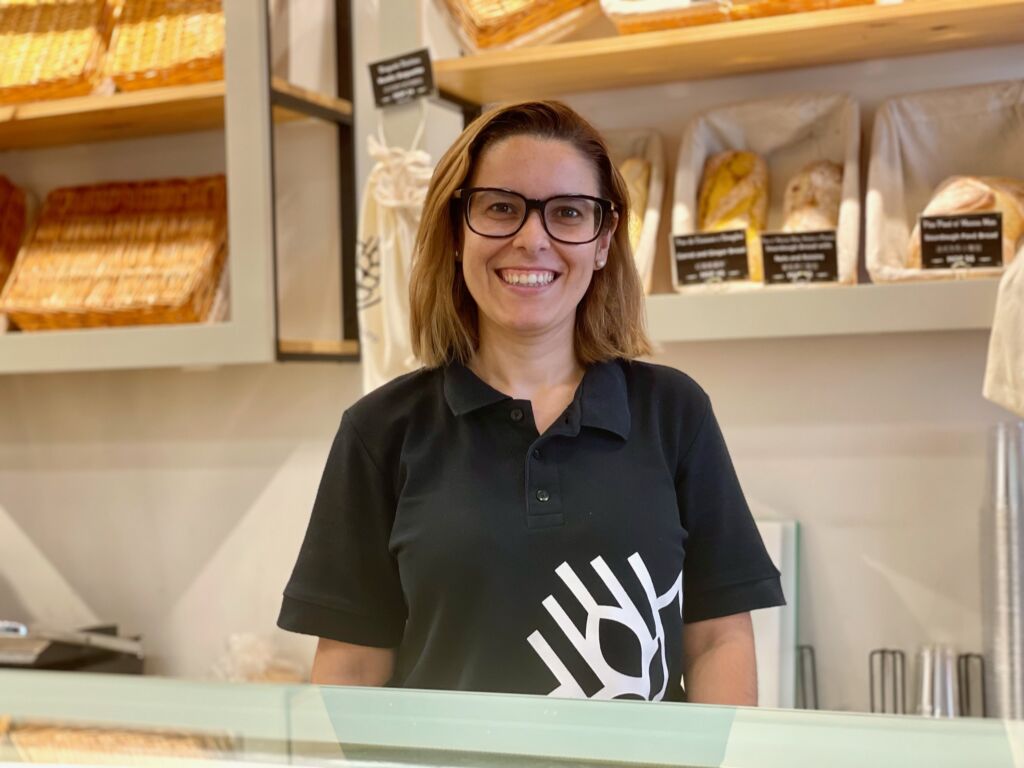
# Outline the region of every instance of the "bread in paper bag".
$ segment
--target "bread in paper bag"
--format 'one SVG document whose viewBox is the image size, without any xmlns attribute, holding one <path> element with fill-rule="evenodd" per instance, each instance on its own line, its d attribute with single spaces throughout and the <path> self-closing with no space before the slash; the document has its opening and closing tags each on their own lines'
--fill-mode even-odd
<svg viewBox="0 0 1024 768">
<path fill-rule="evenodd" d="M 998 212 L 1002 213 L 1003 263 L 1006 267 L 1012 262 L 1018 250 L 1024 243 L 1024 181 L 1008 178 L 992 177 L 955 176 L 947 179 L 940 184 L 931 200 L 922 212 L 924 216 L 970 213 Z M 908 245 L 907 268 L 922 269 L 920 237 L 920 222 L 915 226 Z"/>
<path fill-rule="evenodd" d="M 639 245 L 644 216 L 646 210 L 651 170 L 651 164 L 643 158 L 631 157 L 624 161 L 618 169 L 626 184 L 629 196 L 629 207 L 628 236 L 632 252 L 635 254 Z"/>
<path fill-rule="evenodd" d="M 837 229 L 842 198 L 843 167 L 826 159 L 808 164 L 788 182 L 784 197 L 784 232 L 817 232 Z"/>
<path fill-rule="evenodd" d="M 704 168 L 698 198 L 698 230 L 706 232 L 746 229 L 750 281 L 763 282 L 763 269 L 760 234 L 764 229 L 768 205 L 768 171 L 764 158 L 750 151 L 725 151 L 709 157 Z"/>
</svg>

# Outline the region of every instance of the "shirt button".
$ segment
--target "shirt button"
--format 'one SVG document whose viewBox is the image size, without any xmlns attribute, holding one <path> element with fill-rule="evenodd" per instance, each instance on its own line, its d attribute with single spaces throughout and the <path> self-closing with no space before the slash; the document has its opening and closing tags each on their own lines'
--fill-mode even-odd
<svg viewBox="0 0 1024 768">
<path fill-rule="evenodd" d="M 513 422 L 520 422 L 523 418 L 524 414 L 522 409 L 518 408 L 513 408 L 510 413 L 510 417 Z"/>
<path fill-rule="evenodd" d="M 548 491 L 541 489 L 536 492 L 536 497 L 539 502 L 547 502 L 550 497 Z"/>
<path fill-rule="evenodd" d="M 534 449 L 532 454 L 534 459 L 540 460 L 541 458 L 541 450 L 539 449 Z"/>
</svg>

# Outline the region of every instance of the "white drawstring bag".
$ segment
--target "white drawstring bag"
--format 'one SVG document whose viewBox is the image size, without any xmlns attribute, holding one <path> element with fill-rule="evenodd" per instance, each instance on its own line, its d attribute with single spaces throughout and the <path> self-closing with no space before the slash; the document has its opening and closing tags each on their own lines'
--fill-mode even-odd
<svg viewBox="0 0 1024 768">
<path fill-rule="evenodd" d="M 410 150 L 388 146 L 382 134 L 368 137 L 368 150 L 375 163 L 368 177 L 363 197 L 358 238 L 357 267 L 358 307 L 364 394 L 400 375 L 417 369 L 419 364 L 412 354 L 409 321 L 409 285 L 414 245 L 426 193 L 433 170 L 429 154 L 417 148 L 424 128 L 422 122 Z"/>
<path fill-rule="evenodd" d="M 995 315 L 990 341 L 983 392 L 984 397 L 1024 418 L 1024 255 L 1018 255 L 1005 272 L 1000 283 Z"/>
</svg>

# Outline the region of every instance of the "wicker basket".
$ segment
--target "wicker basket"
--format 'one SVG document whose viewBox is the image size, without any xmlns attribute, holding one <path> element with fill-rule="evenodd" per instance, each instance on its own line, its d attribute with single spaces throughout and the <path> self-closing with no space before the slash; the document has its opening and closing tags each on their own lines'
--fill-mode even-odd
<svg viewBox="0 0 1024 768">
<path fill-rule="evenodd" d="M 0 289 L 1 291 L 8 277 L 24 238 L 27 225 L 27 202 L 25 192 L 0 175 Z"/>
<path fill-rule="evenodd" d="M 0 312 L 6 312 L 13 324 L 23 330 L 201 322 L 208 315 L 226 258 L 227 246 L 225 177 L 215 177 L 112 184 L 55 190 L 48 195 L 29 243 L 22 249 L 0 298 Z"/>
<path fill-rule="evenodd" d="M 876 0 L 601 0 L 602 9 L 615 24 L 619 32 L 624 34 L 654 31 L 728 21 L 735 21 L 794 13 L 864 5 L 874 5 Z"/>
<path fill-rule="evenodd" d="M 589 18 L 584 12 L 590 9 L 597 11 L 597 0 L 442 0 L 464 47 L 471 51 L 517 45 L 524 41 L 535 42 L 547 41 L 570 32 L 580 23 Z"/>
<path fill-rule="evenodd" d="M 220 0 L 112 0 L 115 20 L 104 70 L 122 91 L 224 79 L 223 61 L 225 34 L 224 16 Z"/>
<path fill-rule="evenodd" d="M 114 763 L 138 766 L 140 759 L 147 764 L 163 758 L 212 759 L 230 757 L 235 749 L 229 737 L 160 730 L 132 730 L 119 728 L 67 726 L 25 722 L 11 724 L 8 737 L 19 759 L 29 763 L 66 764 Z"/>
<path fill-rule="evenodd" d="M 110 25 L 110 13 L 105 0 L 0 0 L 0 104 L 6 104 L 90 94 L 98 84 Z"/>
</svg>

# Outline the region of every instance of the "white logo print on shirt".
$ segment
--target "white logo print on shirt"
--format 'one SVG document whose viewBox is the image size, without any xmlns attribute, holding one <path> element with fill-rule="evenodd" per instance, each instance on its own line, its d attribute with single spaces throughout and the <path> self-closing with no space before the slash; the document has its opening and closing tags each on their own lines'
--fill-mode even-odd
<svg viewBox="0 0 1024 768">
<path fill-rule="evenodd" d="M 624 695 L 636 695 L 648 700 L 662 700 L 669 680 L 665 646 L 665 634 L 659 611 L 676 602 L 682 615 L 682 573 L 678 576 L 670 589 L 662 595 L 657 595 L 650 574 L 639 553 L 634 553 L 628 561 L 647 598 L 655 632 L 650 631 L 643 615 L 601 556 L 591 561 L 591 566 L 608 588 L 617 606 L 599 605 L 572 568 L 565 561 L 555 570 L 557 574 L 584 608 L 587 614 L 585 632 L 581 633 L 555 598 L 549 595 L 542 604 L 603 685 L 591 698 L 611 699 Z M 612 667 L 603 655 L 599 638 L 599 625 L 602 620 L 616 622 L 626 627 L 638 638 L 641 650 L 640 676 L 623 674 Z M 528 637 L 529 643 L 559 682 L 549 696 L 587 698 L 582 687 L 538 630 Z M 656 653 L 660 653 L 662 686 L 657 692 L 652 690 L 650 667 Z"/>
</svg>

